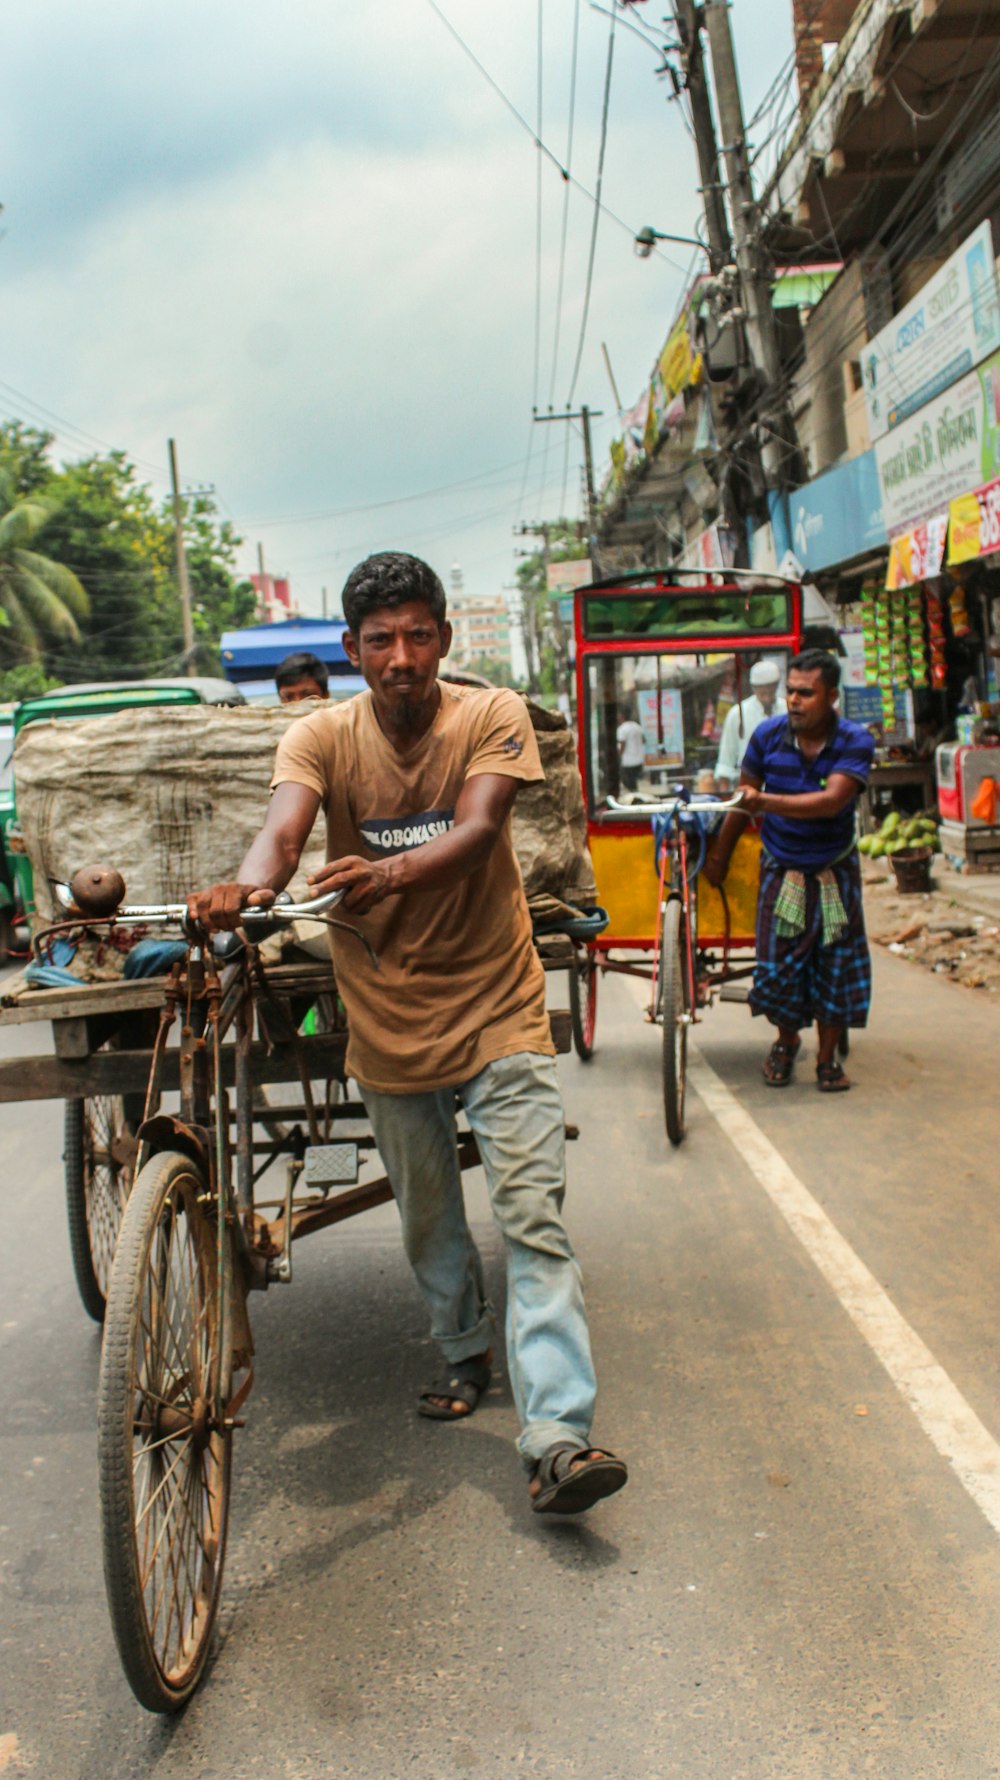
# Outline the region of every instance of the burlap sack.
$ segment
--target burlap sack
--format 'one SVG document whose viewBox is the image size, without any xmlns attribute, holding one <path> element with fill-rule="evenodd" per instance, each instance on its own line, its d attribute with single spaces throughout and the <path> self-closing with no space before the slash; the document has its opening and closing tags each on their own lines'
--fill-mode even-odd
<svg viewBox="0 0 1000 1780">
<path fill-rule="evenodd" d="M 563 717 L 526 700 L 546 777 L 543 784 L 525 786 L 519 791 L 513 814 L 514 842 L 529 898 L 545 893 L 576 905 L 593 905 L 597 899 L 594 875 L 586 839 L 586 815 L 574 736 Z"/>
<path fill-rule="evenodd" d="M 50 880 L 67 881 L 81 865 L 95 861 L 114 865 L 125 878 L 130 903 L 182 901 L 193 888 L 233 878 L 266 813 L 269 782 L 277 743 L 294 716 L 282 708 L 192 706 L 137 709 L 100 717 L 28 724 L 17 740 L 14 764 L 17 811 L 33 873 L 38 924 L 58 918 Z M 297 899 L 308 895 L 304 875 L 324 858 L 323 820 L 319 821 L 290 888 Z"/>
<path fill-rule="evenodd" d="M 18 815 L 34 876 L 37 925 L 59 918 L 51 881 L 67 881 L 80 866 L 96 861 L 113 865 L 124 875 L 130 903 L 181 901 L 194 888 L 233 877 L 265 814 L 275 750 L 286 727 L 310 709 L 193 706 L 138 709 L 101 717 L 30 724 L 18 737 L 14 766 Z M 572 735 L 561 718 L 530 706 L 546 774 L 546 784 L 522 788 L 514 811 L 515 842 L 529 894 L 546 890 L 569 901 L 593 900 L 593 878 L 585 842 L 585 817 Z M 309 895 L 305 874 L 326 857 L 322 815 L 289 889 L 297 900 Z"/>
</svg>

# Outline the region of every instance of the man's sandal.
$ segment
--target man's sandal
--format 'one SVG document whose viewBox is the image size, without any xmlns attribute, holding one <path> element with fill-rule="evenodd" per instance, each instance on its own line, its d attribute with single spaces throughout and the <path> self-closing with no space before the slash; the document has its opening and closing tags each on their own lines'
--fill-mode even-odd
<svg viewBox="0 0 1000 1780">
<path fill-rule="evenodd" d="M 851 1082 L 838 1061 L 833 1061 L 817 1064 L 817 1086 L 820 1092 L 829 1093 L 847 1091 L 851 1086 Z"/>
<path fill-rule="evenodd" d="M 801 1042 L 791 1047 L 780 1040 L 773 1043 L 763 1066 L 763 1077 L 767 1085 L 778 1088 L 788 1086 L 793 1076 L 794 1064 Z"/>
<path fill-rule="evenodd" d="M 531 1499 L 532 1511 L 539 1514 L 575 1514 L 583 1512 L 599 1500 L 623 1488 L 629 1478 L 625 1462 L 602 1449 L 585 1449 L 568 1442 L 558 1442 L 549 1447 L 532 1471 L 532 1479 L 541 1486 Z"/>
<path fill-rule="evenodd" d="M 480 1357 L 473 1357 L 456 1362 L 449 1375 L 437 1381 L 421 1392 L 418 1401 L 418 1414 L 429 1418 L 448 1421 L 465 1419 L 475 1410 L 480 1398 L 490 1385 L 491 1369 L 489 1362 Z M 453 1407 L 455 1401 L 464 1404 L 465 1408 L 457 1409 Z"/>
</svg>

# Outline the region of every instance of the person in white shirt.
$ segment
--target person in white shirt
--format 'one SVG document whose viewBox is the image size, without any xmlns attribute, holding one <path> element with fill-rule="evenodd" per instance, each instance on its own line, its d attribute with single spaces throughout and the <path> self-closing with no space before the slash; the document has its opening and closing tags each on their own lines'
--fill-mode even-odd
<svg viewBox="0 0 1000 1780">
<path fill-rule="evenodd" d="M 730 709 L 724 721 L 715 772 L 719 795 L 727 794 L 739 782 L 741 765 L 750 738 L 757 726 L 767 717 L 786 712 L 786 701 L 778 696 L 780 673 L 779 664 L 772 659 L 757 661 L 750 669 L 751 694 Z"/>
<path fill-rule="evenodd" d="M 634 718 L 626 717 L 617 727 L 616 735 L 618 747 L 621 780 L 623 788 L 632 791 L 637 789 L 642 768 L 645 762 L 645 743 L 642 728 Z"/>
</svg>

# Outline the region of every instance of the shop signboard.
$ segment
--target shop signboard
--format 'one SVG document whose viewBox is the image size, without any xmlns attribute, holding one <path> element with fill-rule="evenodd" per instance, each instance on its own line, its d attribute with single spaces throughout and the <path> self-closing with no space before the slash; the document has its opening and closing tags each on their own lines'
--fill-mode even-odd
<svg viewBox="0 0 1000 1780">
<path fill-rule="evenodd" d="M 950 511 L 948 560 L 952 565 L 965 562 L 1000 551 L 1000 478 L 996 478 L 985 485 L 952 501 Z"/>
<path fill-rule="evenodd" d="M 890 537 L 944 510 L 950 502 L 1000 476 L 1000 352 L 903 421 L 874 445 L 886 526 Z"/>
<path fill-rule="evenodd" d="M 948 531 L 948 513 L 937 515 L 893 539 L 890 552 L 886 578 L 886 588 L 890 593 L 941 574 Z"/>
<path fill-rule="evenodd" d="M 699 381 L 702 367 L 701 355 L 693 348 L 687 310 L 686 308 L 670 333 L 661 353 L 658 366 L 665 394 L 668 401 L 685 388 Z"/>
<path fill-rule="evenodd" d="M 874 450 L 870 450 L 830 470 L 788 495 L 789 542 L 802 571 L 813 573 L 863 555 L 885 545 L 886 536 Z"/>
<path fill-rule="evenodd" d="M 1000 298 L 990 222 L 986 220 L 972 233 L 903 310 L 865 346 L 860 359 L 871 439 L 877 441 L 1000 348 Z"/>
<path fill-rule="evenodd" d="M 589 557 L 558 562 L 551 562 L 547 565 L 546 574 L 547 591 L 551 594 L 558 595 L 570 593 L 577 588 L 589 585 L 593 579 L 592 564 Z"/>
</svg>

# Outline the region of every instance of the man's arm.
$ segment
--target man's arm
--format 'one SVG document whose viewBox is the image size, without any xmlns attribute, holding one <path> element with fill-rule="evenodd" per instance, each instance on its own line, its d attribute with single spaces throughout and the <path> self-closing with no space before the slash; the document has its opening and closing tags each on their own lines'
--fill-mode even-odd
<svg viewBox="0 0 1000 1780">
<path fill-rule="evenodd" d="M 853 799 L 857 797 L 862 787 L 858 780 L 848 773 L 832 772 L 823 790 L 795 795 L 768 792 L 753 788 L 748 791 L 744 800 L 748 815 L 773 814 L 796 820 L 821 820 L 835 816 Z"/>
<path fill-rule="evenodd" d="M 237 881 L 212 886 L 188 898 L 189 914 L 208 929 L 233 929 L 238 926 L 242 910 L 250 903 L 268 906 L 294 875 L 303 848 L 312 830 L 321 800 L 316 790 L 288 780 L 279 784 L 274 790 L 263 827 L 251 844 L 240 867 Z"/>
<path fill-rule="evenodd" d="M 446 833 L 410 851 L 370 862 L 352 855 L 326 864 L 308 880 L 317 895 L 341 888 L 347 891 L 342 906 L 345 911 L 363 915 L 388 897 L 407 891 L 425 892 L 445 888 L 466 877 L 487 860 L 507 820 L 521 781 L 506 774 L 482 773 L 467 779 L 457 801 L 453 827 Z"/>
<path fill-rule="evenodd" d="M 727 812 L 721 828 L 703 868 L 703 873 L 707 881 L 717 889 L 722 885 L 727 875 L 733 852 L 751 811 L 746 807 Z M 743 769 L 740 781 L 740 789 L 745 799 L 758 792 L 761 781 Z"/>
</svg>

